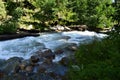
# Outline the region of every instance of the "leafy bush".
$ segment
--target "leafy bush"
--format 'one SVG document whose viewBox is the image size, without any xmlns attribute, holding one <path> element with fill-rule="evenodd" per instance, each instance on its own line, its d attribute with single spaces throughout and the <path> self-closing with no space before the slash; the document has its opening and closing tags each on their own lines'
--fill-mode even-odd
<svg viewBox="0 0 120 80">
<path fill-rule="evenodd" d="M 101 1 L 95 0 L 88 0 L 87 3 L 88 7 L 87 8 L 87 13 L 89 13 L 85 16 L 87 16 L 87 19 L 86 23 L 90 28 L 94 27 L 101 28 L 105 28 L 113 26 L 112 21 L 112 17 L 110 16 L 114 14 L 114 8 L 112 6 L 112 2 L 109 0 L 99 0 Z"/>
<path fill-rule="evenodd" d="M 17 29 L 17 25 L 18 26 L 16 22 L 6 22 L 0 25 L 0 34 L 11 34 L 16 33 Z"/>
<path fill-rule="evenodd" d="M 0 20 L 4 19 L 6 15 L 6 12 L 4 4 L 2 0 L 0 0 Z"/>
<path fill-rule="evenodd" d="M 30 23 L 29 24 L 34 26 L 43 25 L 42 28 L 45 28 L 49 26 L 53 26 L 57 24 L 62 25 L 79 25 L 84 24 L 88 26 L 88 28 L 102 28 L 111 27 L 113 24 L 112 20 L 112 16 L 114 12 L 114 9 L 110 0 L 0 0 L 0 19 L 4 17 L 8 18 L 8 16 L 11 16 L 13 20 L 26 25 L 26 23 Z M 117 11 L 116 15 L 118 15 L 119 11 L 118 6 L 116 13 Z M 115 19 L 119 17 L 120 16 L 113 18 Z M 37 25 L 33 23 L 37 23 L 39 25 Z M 39 26 L 40 28 L 42 27 L 40 26 Z M 34 24 L 31 24 L 32 23 Z"/>
<path fill-rule="evenodd" d="M 87 44 L 81 45 L 75 55 L 76 63 L 71 63 L 69 69 L 70 69 L 67 76 L 68 76 L 67 80 L 120 80 L 120 63 L 119 65 L 120 59 L 120 45 L 119 47 L 120 43 L 119 44 L 120 40 L 120 37 L 119 39 L 120 35 L 119 32 L 113 32 L 115 33 L 111 32 L 113 33 L 108 37 L 104 39 L 100 42 L 101 41 L 96 41 L 96 40 L 89 44 Z M 79 69 L 71 67 L 74 65 L 78 66 Z"/>
<path fill-rule="evenodd" d="M 113 16 L 114 19 L 117 23 L 117 25 L 120 25 L 120 4 L 118 3 L 119 4 L 115 3 L 114 5 L 116 10 L 115 9 L 115 14 Z"/>
</svg>

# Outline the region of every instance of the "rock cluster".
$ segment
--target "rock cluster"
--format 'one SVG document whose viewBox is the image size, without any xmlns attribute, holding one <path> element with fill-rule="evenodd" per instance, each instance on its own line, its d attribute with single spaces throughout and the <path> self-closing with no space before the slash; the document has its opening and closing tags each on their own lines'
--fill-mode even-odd
<svg viewBox="0 0 120 80">
<path fill-rule="evenodd" d="M 62 80 L 62 77 L 64 77 L 66 72 L 67 72 L 67 64 L 69 63 L 69 59 L 67 57 L 63 57 L 58 63 L 52 61 L 55 59 L 55 56 L 60 55 L 64 53 L 64 50 L 58 50 L 53 52 L 49 49 L 45 48 L 45 49 L 37 51 L 34 55 L 29 58 L 31 59 L 25 60 L 23 58 L 17 57 L 13 57 L 7 60 L 0 60 L 0 61 L 5 64 L 1 66 L 0 67 L 0 80 Z"/>
<path fill-rule="evenodd" d="M 53 27 L 49 27 L 51 28 L 49 29 L 57 32 L 66 31 L 71 31 L 75 30 L 80 31 L 84 31 L 88 29 L 89 28 L 85 25 L 77 25 L 65 26 L 57 25 Z"/>
</svg>

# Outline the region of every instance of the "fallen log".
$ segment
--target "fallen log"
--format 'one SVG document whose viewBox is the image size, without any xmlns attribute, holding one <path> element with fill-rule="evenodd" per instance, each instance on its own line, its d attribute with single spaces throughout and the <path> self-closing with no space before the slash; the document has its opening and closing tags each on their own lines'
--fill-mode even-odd
<svg viewBox="0 0 120 80">
<path fill-rule="evenodd" d="M 13 39 L 26 37 L 29 36 L 34 36 L 35 37 L 40 35 L 41 34 L 33 33 L 17 33 L 15 34 L 10 34 L 0 35 L 0 41 L 9 40 Z"/>
</svg>

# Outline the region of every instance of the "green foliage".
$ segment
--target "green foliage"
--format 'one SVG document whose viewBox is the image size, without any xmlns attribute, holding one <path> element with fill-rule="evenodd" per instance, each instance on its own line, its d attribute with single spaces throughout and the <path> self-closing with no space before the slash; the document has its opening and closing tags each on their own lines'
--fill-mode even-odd
<svg viewBox="0 0 120 80">
<path fill-rule="evenodd" d="M 48 22 L 48 25 L 53 24 L 56 22 L 58 23 L 56 24 L 66 25 L 68 21 L 69 22 L 73 22 L 77 20 L 76 13 L 74 13 L 70 7 L 68 8 L 69 1 L 67 0 L 62 1 L 64 0 L 61 1 L 57 0 L 37 0 L 36 2 L 37 6 L 40 10 L 39 11 L 35 13 L 34 17 L 38 19 L 44 24 L 46 23 L 44 22 Z"/>
<path fill-rule="evenodd" d="M 60 25 L 64 24 L 62 25 L 71 25 L 72 23 L 77 21 L 78 20 L 77 15 L 74 11 L 73 13 L 73 7 L 69 6 L 73 4 L 72 3 L 70 0 L 66 0 L 62 1 L 64 0 L 61 1 L 57 0 L 56 4 L 56 8 L 54 8 L 55 12 L 54 10 L 54 15 L 56 15 L 56 19 L 60 22 L 57 24 L 63 23 Z"/>
<path fill-rule="evenodd" d="M 92 1 L 94 0 L 88 0 L 87 3 L 88 4 L 87 11 L 88 14 L 87 15 L 88 19 L 87 17 L 87 25 L 91 27 L 95 27 L 102 28 L 110 27 L 114 24 L 112 24 L 112 19 L 111 15 L 115 14 L 114 13 L 114 8 L 112 6 L 112 2 L 109 0 L 99 0 L 101 1 L 96 0 Z"/>
<path fill-rule="evenodd" d="M 1 0 L 0 1 L 0 34 L 9 34 L 16 33 L 17 28 L 16 27 L 16 23 L 14 22 L 9 21 L 11 20 L 7 20 L 6 16 L 7 17 L 6 11 L 5 7 L 6 8 L 4 4 L 6 4 Z"/>
<path fill-rule="evenodd" d="M 37 5 L 40 5 L 37 7 L 41 9 L 33 16 L 35 17 L 41 21 L 42 22 L 47 21 L 53 19 L 54 15 L 51 13 L 53 13 L 53 9 L 55 6 L 55 0 L 38 0 L 36 1 Z"/>
<path fill-rule="evenodd" d="M 3 20 L 6 16 L 6 12 L 4 4 L 5 3 L 1 0 L 0 1 L 0 20 Z"/>
<path fill-rule="evenodd" d="M 16 22 L 7 21 L 7 22 L 2 23 L 0 26 L 0 34 L 11 34 L 16 33 L 17 29 L 17 25 L 18 26 Z"/>
<path fill-rule="evenodd" d="M 22 8 L 18 7 L 17 7 L 13 13 L 12 15 L 14 15 L 13 19 L 14 18 L 16 20 L 17 20 L 22 16 L 24 12 Z"/>
<path fill-rule="evenodd" d="M 18 24 L 28 25 L 32 25 L 38 28 L 38 26 L 43 29 L 44 28 L 46 28 L 46 26 L 53 26 L 58 24 L 61 25 L 74 25 L 72 24 L 78 25 L 76 24 L 80 25 L 83 24 L 88 26 L 90 28 L 102 28 L 111 27 L 113 24 L 112 20 L 112 16 L 114 12 L 114 9 L 110 0 L 4 0 L 4 2 L 1 0 L 0 1 L 0 19 L 6 17 L 6 21 L 9 15 L 10 16 L 12 17 L 12 22 L 18 22 Z M 117 8 L 116 6 L 116 14 L 114 18 L 115 19 L 119 22 L 119 7 Z M 36 23 L 38 24 L 35 24 Z M 39 26 L 40 25 L 42 26 Z"/>
<path fill-rule="evenodd" d="M 113 14 L 114 17 L 115 22 L 116 21 L 119 26 L 120 24 L 120 4 L 116 4 L 118 3 L 114 4 L 115 8 L 115 11 L 116 9 L 114 16 Z"/>
<path fill-rule="evenodd" d="M 114 30 L 110 36 L 106 38 L 101 41 L 96 41 L 96 40 L 89 44 L 85 44 L 81 45 L 75 55 L 76 63 L 71 63 L 70 65 L 70 69 L 67 76 L 68 76 L 68 80 L 120 80 L 120 71 L 119 73 L 120 69 L 120 63 L 119 65 L 120 59 L 120 45 L 119 47 L 120 43 L 119 44 L 120 40 L 120 37 L 119 39 L 120 35 L 118 30 L 118 32 L 115 31 Z M 71 67 L 74 65 L 76 65 L 80 68 L 79 69 Z"/>
<path fill-rule="evenodd" d="M 85 24 L 86 20 L 87 16 L 86 18 L 87 12 L 87 0 L 71 0 L 71 2 L 72 2 L 69 6 L 74 10 L 72 11 L 76 13 L 78 18 L 78 22 L 76 23 L 81 24 Z"/>
</svg>

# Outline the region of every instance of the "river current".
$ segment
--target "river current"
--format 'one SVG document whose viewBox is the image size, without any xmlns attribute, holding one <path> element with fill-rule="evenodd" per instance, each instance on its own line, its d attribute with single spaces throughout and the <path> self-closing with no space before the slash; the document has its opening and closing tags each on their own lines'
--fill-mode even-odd
<svg viewBox="0 0 120 80">
<path fill-rule="evenodd" d="M 107 35 L 103 34 L 94 32 L 86 31 L 83 32 L 79 31 L 71 31 L 69 32 L 52 33 L 44 33 L 39 35 L 41 36 L 35 37 L 27 37 L 21 38 L 10 40 L 4 41 L 0 41 L 0 59 L 6 59 L 6 60 L 12 57 L 21 57 L 25 59 L 29 59 L 33 54 L 39 50 L 41 50 L 45 48 L 51 49 L 53 52 L 57 49 L 61 48 L 65 46 L 69 46 L 69 44 L 74 43 L 78 45 L 90 42 L 95 39 L 101 39 L 105 37 Z"/>
</svg>

